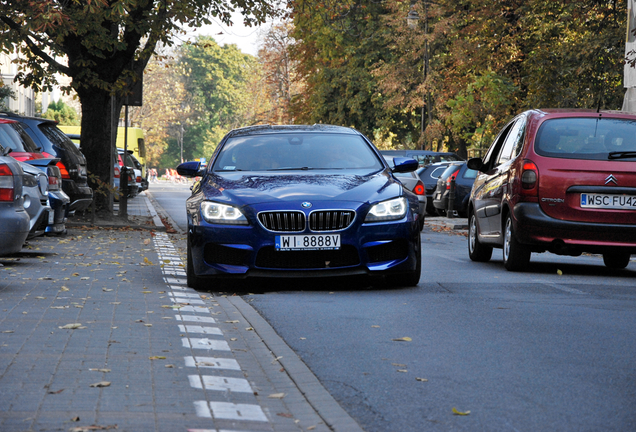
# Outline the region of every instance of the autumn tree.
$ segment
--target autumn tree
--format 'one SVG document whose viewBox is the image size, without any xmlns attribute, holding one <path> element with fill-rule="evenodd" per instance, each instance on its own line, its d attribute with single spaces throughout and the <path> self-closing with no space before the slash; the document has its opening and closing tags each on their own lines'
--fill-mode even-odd
<svg viewBox="0 0 636 432">
<path fill-rule="evenodd" d="M 56 102 L 52 102 L 47 106 L 47 111 L 41 116 L 45 118 L 54 120 L 58 122 L 62 125 L 79 125 L 80 123 L 77 113 L 73 108 L 65 103 L 61 99 Z"/>
<path fill-rule="evenodd" d="M 88 170 L 95 176 L 96 182 L 110 183 L 113 163 L 103 154 L 110 154 L 114 142 L 110 136 L 126 95 L 130 93 L 134 84 L 139 80 L 158 43 L 172 45 L 175 32 L 183 25 L 195 27 L 208 22 L 212 15 L 228 25 L 231 21 L 231 12 L 236 8 L 243 12 L 247 24 L 262 22 L 275 11 L 275 3 L 265 0 L 16 0 L 0 3 L 0 43 L 6 52 L 20 51 L 18 81 L 37 90 L 48 90 L 55 82 L 54 73 L 62 73 L 72 78 L 71 87 L 76 91 L 82 106 L 82 146 L 87 158 Z M 95 196 L 98 207 L 109 213 L 112 209 L 112 199 L 108 194 Z"/>
</svg>

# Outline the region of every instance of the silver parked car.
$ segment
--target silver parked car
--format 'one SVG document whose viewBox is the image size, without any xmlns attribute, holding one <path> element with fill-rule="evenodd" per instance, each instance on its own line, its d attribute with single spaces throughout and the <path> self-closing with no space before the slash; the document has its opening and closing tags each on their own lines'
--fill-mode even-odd
<svg viewBox="0 0 636 432">
<path fill-rule="evenodd" d="M 23 205 L 30 218 L 30 226 L 28 238 L 30 238 L 44 234 L 47 225 L 54 223 L 54 213 L 49 204 L 48 191 L 48 176 L 39 169 L 25 162 L 19 162 L 23 172 Z"/>
<path fill-rule="evenodd" d="M 20 251 L 27 237 L 30 227 L 30 218 L 24 208 L 22 190 L 23 173 L 19 163 L 15 159 L 1 154 L 0 159 L 0 239 L 0 256 L 11 254 Z"/>
</svg>

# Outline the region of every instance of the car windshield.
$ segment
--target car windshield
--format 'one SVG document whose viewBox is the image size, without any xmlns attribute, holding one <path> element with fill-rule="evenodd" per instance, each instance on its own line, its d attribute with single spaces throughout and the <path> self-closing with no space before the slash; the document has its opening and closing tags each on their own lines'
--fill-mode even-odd
<svg viewBox="0 0 636 432">
<path fill-rule="evenodd" d="M 563 118 L 545 121 L 539 130 L 535 143 L 535 151 L 540 155 L 550 157 L 570 159 L 601 160 L 610 160 L 614 159 L 636 161 L 636 121 L 608 118 Z"/>
<path fill-rule="evenodd" d="M 215 161 L 213 168 L 214 172 L 225 171 L 272 171 L 295 170 L 356 169 L 378 170 L 384 167 L 367 142 L 357 135 L 306 132 L 308 133 L 283 133 L 239 136 L 228 139 Z"/>
</svg>

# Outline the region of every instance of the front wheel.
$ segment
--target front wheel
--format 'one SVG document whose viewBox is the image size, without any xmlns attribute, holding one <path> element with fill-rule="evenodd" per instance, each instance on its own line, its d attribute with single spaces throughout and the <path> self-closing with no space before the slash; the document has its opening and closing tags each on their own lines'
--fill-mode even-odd
<svg viewBox="0 0 636 432">
<path fill-rule="evenodd" d="M 187 285 L 192 288 L 199 290 L 205 289 L 205 280 L 195 275 L 192 258 L 192 253 L 191 249 L 189 235 L 187 241 L 187 254 L 186 275 Z"/>
<path fill-rule="evenodd" d="M 631 258 L 631 254 L 624 252 L 614 252 L 610 253 L 603 253 L 603 260 L 606 267 L 612 269 L 622 269 L 626 268 L 629 264 Z"/>
<path fill-rule="evenodd" d="M 530 260 L 531 252 L 528 248 L 517 241 L 514 230 L 510 213 L 506 218 L 505 222 L 503 252 L 503 260 L 505 268 L 510 271 L 520 271 L 525 269 L 529 263 Z"/>
<path fill-rule="evenodd" d="M 477 219 L 472 211 L 469 215 L 468 249 L 470 260 L 478 262 L 486 262 L 491 259 L 493 248 L 482 244 L 479 240 L 478 235 Z"/>
<path fill-rule="evenodd" d="M 392 285 L 396 286 L 411 287 L 415 287 L 419 282 L 421 275 L 421 263 L 422 259 L 421 252 L 421 238 L 418 232 L 417 239 L 417 250 L 415 255 L 416 261 L 416 267 L 413 271 L 403 274 L 397 275 L 392 278 Z"/>
</svg>

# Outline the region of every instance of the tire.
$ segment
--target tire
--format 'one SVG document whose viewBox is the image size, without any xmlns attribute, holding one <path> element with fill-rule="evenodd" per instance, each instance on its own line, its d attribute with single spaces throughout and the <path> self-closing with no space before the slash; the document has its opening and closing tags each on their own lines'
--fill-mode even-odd
<svg viewBox="0 0 636 432">
<path fill-rule="evenodd" d="M 626 268 L 629 264 L 631 258 L 631 254 L 624 252 L 613 252 L 609 253 L 603 253 L 603 260 L 606 267 L 612 269 L 622 269 Z"/>
<path fill-rule="evenodd" d="M 419 282 L 421 275 L 421 263 L 422 259 L 421 254 L 421 238 L 419 232 L 417 235 L 418 239 L 417 242 L 416 263 L 416 270 L 407 273 L 396 275 L 391 277 L 391 281 L 390 285 L 394 286 L 411 287 L 415 287 Z"/>
<path fill-rule="evenodd" d="M 443 209 L 436 208 L 437 215 L 440 216 L 446 216 L 446 211 L 447 210 Z"/>
<path fill-rule="evenodd" d="M 505 219 L 504 228 L 503 260 L 505 268 L 510 271 L 521 271 L 526 269 L 530 260 L 531 252 L 528 248 L 517 241 L 514 231 L 511 214 L 508 214 Z"/>
<path fill-rule="evenodd" d="M 199 277 L 195 274 L 193 266 L 192 255 L 189 236 L 188 235 L 187 242 L 187 256 L 186 273 L 187 285 L 192 288 L 199 290 L 205 289 L 205 279 Z"/>
<path fill-rule="evenodd" d="M 479 262 L 488 262 L 492 256 L 493 248 L 480 243 L 478 236 L 477 223 L 477 219 L 472 211 L 469 215 L 468 248 L 469 257 L 472 261 Z"/>
</svg>

